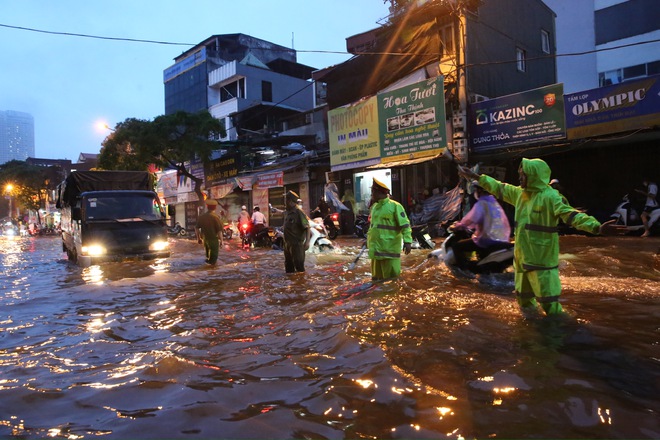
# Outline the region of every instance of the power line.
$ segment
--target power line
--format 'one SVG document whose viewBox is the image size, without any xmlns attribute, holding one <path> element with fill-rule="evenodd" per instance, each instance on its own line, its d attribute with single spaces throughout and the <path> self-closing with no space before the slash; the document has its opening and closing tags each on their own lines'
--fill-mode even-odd
<svg viewBox="0 0 660 440">
<path fill-rule="evenodd" d="M 137 39 L 117 37 L 110 37 L 94 35 L 74 33 L 51 31 L 10 25 L 0 24 L 0 27 L 27 31 L 47 34 L 78 37 L 106 40 L 122 41 L 168 45 L 173 45 L 194 46 L 197 44 L 170 42 L 153 40 Z"/>
<path fill-rule="evenodd" d="M 111 37 L 77 33 L 52 31 L 4 24 L 0 23 L 0 27 L 6 28 L 47 34 L 87 38 L 116 41 L 121 41 L 154 44 L 187 46 L 194 47 L 200 43 L 191 43 L 173 42 L 154 40 L 119 37 Z M 393 52 L 361 52 L 353 53 L 345 51 L 313 50 L 296 50 L 296 52 L 303 53 L 337 54 L 346 55 L 401 56 L 428 56 L 441 57 L 443 53 Z M 638 42 L 581 52 L 561 54 L 547 55 L 539 57 L 529 58 L 531 60 L 554 57 L 560 57 L 577 56 L 647 44 L 660 42 L 660 39 L 651 40 Z M 509 61 L 497 61 L 482 63 L 478 65 L 498 64 L 516 62 L 517 60 Z"/>
</svg>

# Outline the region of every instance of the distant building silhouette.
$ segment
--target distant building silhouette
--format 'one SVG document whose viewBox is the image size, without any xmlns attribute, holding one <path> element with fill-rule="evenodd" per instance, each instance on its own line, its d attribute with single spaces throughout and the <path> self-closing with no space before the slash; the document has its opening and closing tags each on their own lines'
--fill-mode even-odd
<svg viewBox="0 0 660 440">
<path fill-rule="evenodd" d="M 32 115 L 27 113 L 9 110 L 5 111 L 0 111 L 0 165 L 13 160 L 18 160 L 23 161 L 30 157 L 34 156 L 35 152 L 34 119 Z"/>
</svg>

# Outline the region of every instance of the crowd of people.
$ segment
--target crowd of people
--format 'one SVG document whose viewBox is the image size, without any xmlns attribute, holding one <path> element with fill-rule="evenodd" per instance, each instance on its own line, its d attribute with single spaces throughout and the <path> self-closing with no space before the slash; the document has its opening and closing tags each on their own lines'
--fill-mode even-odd
<svg viewBox="0 0 660 440">
<path fill-rule="evenodd" d="M 525 312 L 540 308 L 548 315 L 561 314 L 563 310 L 560 303 L 561 287 L 559 275 L 559 249 L 558 224 L 562 222 L 571 227 L 595 235 L 621 235 L 627 231 L 626 226 L 615 224 L 616 220 L 601 223 L 595 218 L 570 205 L 557 179 L 551 179 L 551 169 L 542 159 L 522 159 L 519 169 L 519 185 L 504 183 L 484 174 L 479 174 L 468 168 L 459 166 L 458 175 L 471 183 L 475 201 L 469 213 L 453 224 L 452 229 L 469 229 L 473 232 L 470 238 L 460 241 L 454 249 L 459 266 L 464 265 L 471 252 L 509 242 L 512 237 L 510 224 L 500 202 L 512 205 L 514 209 L 514 284 L 518 303 Z M 386 184 L 374 178 L 371 189 L 370 214 L 370 225 L 364 245 L 370 255 L 372 280 L 377 281 L 397 278 L 401 272 L 401 253 L 409 254 L 412 247 L 412 226 L 421 221 L 422 203 L 416 203 L 409 217 L 402 205 L 391 198 L 391 191 Z M 304 272 L 305 254 L 310 242 L 310 219 L 301 209 L 299 195 L 289 190 L 285 195 L 284 227 L 284 264 L 286 273 Z M 222 224 L 213 217 L 217 201 L 207 200 L 207 213 L 199 217 L 196 229 L 199 242 L 204 244 L 208 264 L 215 264 L 218 256 L 218 244 L 222 242 Z M 642 216 L 645 231 L 643 236 L 649 236 L 649 215 L 658 208 L 657 185 L 645 177 L 644 182 L 646 201 Z M 251 221 L 254 225 L 266 226 L 266 218 L 257 206 L 251 216 L 244 205 L 237 222 Z M 347 190 L 340 202 L 354 218 L 355 200 L 352 193 Z M 316 209 L 322 217 L 329 214 L 330 208 L 325 199 L 321 198 Z"/>
</svg>

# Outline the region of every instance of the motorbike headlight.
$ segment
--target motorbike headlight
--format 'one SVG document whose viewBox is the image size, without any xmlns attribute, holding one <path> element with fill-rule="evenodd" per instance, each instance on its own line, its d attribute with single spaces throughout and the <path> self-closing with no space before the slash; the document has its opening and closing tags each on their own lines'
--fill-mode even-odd
<svg viewBox="0 0 660 440">
<path fill-rule="evenodd" d="M 83 256 L 89 256 L 93 257 L 100 256 L 106 254 L 106 250 L 104 246 L 97 244 L 92 244 L 94 245 L 90 245 L 82 246 L 82 252 Z"/>
<path fill-rule="evenodd" d="M 149 249 L 151 251 L 162 251 L 168 248 L 170 244 L 166 241 L 154 241 L 154 242 L 150 244 Z"/>
</svg>

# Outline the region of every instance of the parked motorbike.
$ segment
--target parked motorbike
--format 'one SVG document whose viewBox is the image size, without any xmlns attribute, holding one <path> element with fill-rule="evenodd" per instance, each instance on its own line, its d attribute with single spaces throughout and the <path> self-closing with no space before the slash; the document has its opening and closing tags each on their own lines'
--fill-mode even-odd
<svg viewBox="0 0 660 440">
<path fill-rule="evenodd" d="M 185 228 L 183 228 L 179 222 L 176 222 L 174 226 L 175 227 L 168 228 L 167 231 L 169 235 L 178 236 L 186 236 L 187 232 Z"/>
<path fill-rule="evenodd" d="M 626 193 L 613 214 L 609 217 L 616 220 L 616 224 L 626 226 L 629 235 L 641 235 L 644 231 L 644 226 L 640 214 L 631 201 L 629 195 Z M 651 234 L 660 232 L 660 206 L 651 212 L 648 222 L 650 227 Z"/>
<path fill-rule="evenodd" d="M 432 241 L 429 232 L 429 228 L 427 224 L 412 226 L 412 237 L 413 239 L 412 248 L 417 249 L 435 249 L 435 242 Z"/>
<path fill-rule="evenodd" d="M 357 237 L 361 238 L 365 238 L 370 225 L 369 216 L 364 214 L 360 214 L 356 216 L 355 225 L 355 233 Z"/>
<path fill-rule="evenodd" d="M 497 273 L 507 272 L 513 266 L 513 243 L 502 243 L 475 252 L 477 258 L 469 261 L 468 266 L 460 269 L 465 269 L 476 274 Z M 428 258 L 441 259 L 448 267 L 457 267 L 453 247 L 458 241 L 471 237 L 471 232 L 463 230 L 452 230 L 442 244 L 440 249 L 435 250 L 430 253 Z"/>
</svg>

